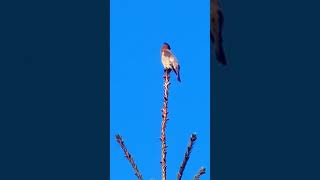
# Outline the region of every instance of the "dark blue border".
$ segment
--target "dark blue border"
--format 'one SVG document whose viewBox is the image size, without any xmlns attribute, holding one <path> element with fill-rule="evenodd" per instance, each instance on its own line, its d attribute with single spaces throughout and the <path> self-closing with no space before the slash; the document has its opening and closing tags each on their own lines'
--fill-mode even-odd
<svg viewBox="0 0 320 180">
<path fill-rule="evenodd" d="M 280 1 L 234 1 L 222 0 L 225 21 L 224 25 L 224 45 L 228 62 L 228 67 L 219 66 L 212 58 L 211 77 L 211 148 L 212 152 L 211 157 L 211 179 L 216 180 L 283 180 L 320 179 L 319 167 L 320 155 L 319 137 L 320 117 L 319 109 L 320 95 L 319 79 L 320 75 L 319 35 L 320 29 L 318 18 L 320 14 L 318 1 L 305 1 L 301 2 L 284 0 Z"/>
<path fill-rule="evenodd" d="M 0 6 L 0 87 L 0 179 L 12 179 L 53 180 L 61 179 L 106 180 L 109 176 L 109 67 L 109 2 L 105 0 L 95 1 L 70 0 L 46 1 L 23 1 L 1 1 Z"/>
</svg>

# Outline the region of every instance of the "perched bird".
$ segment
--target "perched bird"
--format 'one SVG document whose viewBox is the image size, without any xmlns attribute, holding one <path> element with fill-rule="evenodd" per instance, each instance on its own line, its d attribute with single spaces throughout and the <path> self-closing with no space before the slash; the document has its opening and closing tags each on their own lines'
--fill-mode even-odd
<svg viewBox="0 0 320 180">
<path fill-rule="evenodd" d="M 180 75 L 180 66 L 177 59 L 173 54 L 171 51 L 170 45 L 169 44 L 165 42 L 162 46 L 161 51 L 161 60 L 165 70 L 169 70 L 169 73 L 172 69 L 177 76 L 177 80 L 180 82 L 181 82 Z"/>
<path fill-rule="evenodd" d="M 222 31 L 224 19 L 221 7 L 219 2 L 217 1 L 219 0 L 210 0 L 210 37 L 211 41 L 215 44 L 215 50 L 217 61 L 222 64 L 226 66 L 227 62 L 224 51 L 223 44 Z"/>
</svg>

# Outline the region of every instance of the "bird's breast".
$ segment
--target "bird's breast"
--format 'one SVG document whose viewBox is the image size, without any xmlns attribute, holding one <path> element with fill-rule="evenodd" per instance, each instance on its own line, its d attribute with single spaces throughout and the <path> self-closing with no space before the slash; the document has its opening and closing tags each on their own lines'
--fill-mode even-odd
<svg viewBox="0 0 320 180">
<path fill-rule="evenodd" d="M 166 57 L 164 53 L 162 53 L 161 58 L 162 63 L 165 69 L 166 68 L 168 68 L 166 69 L 171 68 L 170 58 L 167 56 Z"/>
</svg>

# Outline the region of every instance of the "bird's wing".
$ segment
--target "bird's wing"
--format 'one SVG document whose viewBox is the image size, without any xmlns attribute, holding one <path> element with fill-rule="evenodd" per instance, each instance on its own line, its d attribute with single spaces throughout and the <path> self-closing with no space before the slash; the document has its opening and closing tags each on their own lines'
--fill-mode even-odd
<svg viewBox="0 0 320 180">
<path fill-rule="evenodd" d="M 170 54 L 170 63 L 174 64 L 178 64 L 178 61 L 174 54 L 169 50 L 168 51 Z"/>
<path fill-rule="evenodd" d="M 170 50 L 166 49 L 164 50 L 163 51 L 163 56 L 167 58 L 171 58 L 169 57 L 172 56 L 172 54 Z"/>
</svg>

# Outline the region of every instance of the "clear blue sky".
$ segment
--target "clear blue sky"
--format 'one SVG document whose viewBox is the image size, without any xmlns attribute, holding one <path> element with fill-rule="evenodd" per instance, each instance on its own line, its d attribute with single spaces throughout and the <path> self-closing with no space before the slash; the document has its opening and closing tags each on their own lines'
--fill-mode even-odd
<svg viewBox="0 0 320 180">
<path fill-rule="evenodd" d="M 163 69 L 160 59 L 160 49 L 163 42 L 168 42 L 181 65 L 181 76 L 182 84 L 177 82 L 174 74 L 171 74 L 171 83 L 169 95 L 169 120 L 167 126 L 167 143 L 168 147 L 167 162 L 167 171 L 168 179 L 175 179 L 190 137 L 191 133 L 195 132 L 198 137 L 190 158 L 184 173 L 184 179 L 191 179 L 202 165 L 207 168 L 207 172 L 201 179 L 206 180 L 210 179 L 210 91 L 209 14 L 210 1 L 171 1 L 167 0 L 157 1 L 138 0 L 134 1 L 124 0 L 111 0 L 111 16 L 110 24 L 111 32 L 110 36 L 111 50 L 110 74 L 111 82 L 111 117 L 110 138 L 111 180 L 136 179 L 132 169 L 114 138 L 115 133 L 120 133 L 124 139 L 126 145 L 133 156 L 145 180 L 153 179 L 157 180 L 161 179 L 160 156 L 160 150 L 161 144 L 160 140 L 161 110 L 163 102 Z"/>
</svg>

